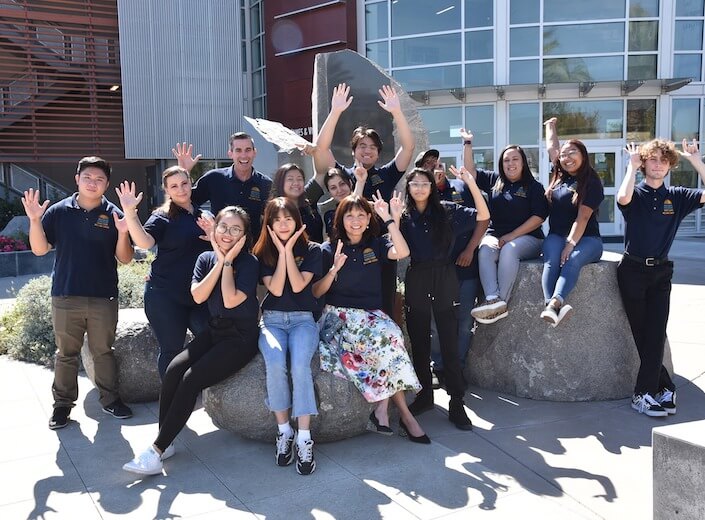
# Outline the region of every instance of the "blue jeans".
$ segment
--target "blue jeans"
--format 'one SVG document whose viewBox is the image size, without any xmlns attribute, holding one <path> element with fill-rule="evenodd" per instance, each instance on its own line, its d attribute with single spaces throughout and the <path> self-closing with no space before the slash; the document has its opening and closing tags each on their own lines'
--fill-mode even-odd
<svg viewBox="0 0 705 520">
<path fill-rule="evenodd" d="M 318 347 L 319 331 L 311 312 L 301 311 L 288 312 L 269 310 L 264 310 L 260 324 L 260 334 L 258 344 L 266 365 L 266 378 L 268 398 L 266 404 L 272 412 L 284 411 L 292 408 L 292 417 L 316 415 L 317 411 L 311 367 L 311 360 Z M 293 393 L 293 402 L 289 382 L 287 366 L 287 352 L 289 352 Z"/>
<path fill-rule="evenodd" d="M 478 279 L 459 280 L 460 304 L 458 308 L 458 352 L 461 363 L 461 367 L 465 367 L 466 360 L 472 341 L 473 336 L 472 331 L 474 324 L 474 320 L 469 312 L 474 307 L 478 288 Z M 440 351 L 440 345 L 438 333 L 436 326 L 435 319 L 431 320 L 431 358 L 435 367 L 439 370 L 443 370 L 443 363 Z"/>
<path fill-rule="evenodd" d="M 544 267 L 542 277 L 542 287 L 546 304 L 553 298 L 558 299 L 562 304 L 576 285 L 581 268 L 588 263 L 594 263 L 600 260 L 603 250 L 602 238 L 590 236 L 581 238 L 573 250 L 567 262 L 561 268 L 560 263 L 561 254 L 566 244 L 565 237 L 555 234 L 549 234 L 544 241 L 543 248 Z"/>
<path fill-rule="evenodd" d="M 147 282 L 145 286 L 144 299 L 144 309 L 159 346 L 158 366 L 160 377 L 163 380 L 167 367 L 174 357 L 183 350 L 185 341 L 187 328 L 196 336 L 208 328 L 208 310 L 205 304 L 197 305 L 193 302 L 189 305 L 179 301 L 174 296 L 173 291 L 156 287 Z"/>
</svg>

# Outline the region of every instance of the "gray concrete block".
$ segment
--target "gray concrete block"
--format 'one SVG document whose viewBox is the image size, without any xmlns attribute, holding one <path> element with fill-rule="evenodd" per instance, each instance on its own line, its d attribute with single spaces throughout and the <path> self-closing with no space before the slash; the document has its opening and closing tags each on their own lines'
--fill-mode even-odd
<svg viewBox="0 0 705 520">
<path fill-rule="evenodd" d="M 654 428 L 652 432 L 653 462 L 653 520 L 669 520 L 676 518 L 683 520 L 702 520 L 705 516 L 705 420 L 697 421 Z"/>
<path fill-rule="evenodd" d="M 566 301 L 574 307 L 573 317 L 554 328 L 539 318 L 544 305 L 541 283 L 543 264 L 540 260 L 522 262 L 510 301 L 508 317 L 490 325 L 479 325 L 474 338 L 465 373 L 471 383 L 486 388 L 533 399 L 573 401 L 617 399 L 631 396 L 639 365 L 639 358 L 618 289 L 616 271 L 620 255 L 606 252 L 599 263 L 589 264 L 582 269 L 577 285 Z M 670 349 L 667 341 L 664 365 L 672 372 Z"/>
</svg>

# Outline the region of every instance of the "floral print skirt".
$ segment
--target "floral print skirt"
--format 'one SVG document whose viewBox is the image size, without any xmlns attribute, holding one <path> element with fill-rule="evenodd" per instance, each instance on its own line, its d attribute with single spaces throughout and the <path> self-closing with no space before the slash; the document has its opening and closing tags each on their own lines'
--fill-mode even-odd
<svg viewBox="0 0 705 520">
<path fill-rule="evenodd" d="M 400 329 L 392 319 L 381 310 L 366 310 L 353 308 L 335 307 L 327 305 L 320 320 L 321 329 L 319 347 L 322 370 L 330 372 L 337 376 L 352 381 L 368 402 L 377 402 L 392 396 L 401 390 L 410 390 L 419 391 L 421 387 L 404 344 L 403 335 Z"/>
</svg>

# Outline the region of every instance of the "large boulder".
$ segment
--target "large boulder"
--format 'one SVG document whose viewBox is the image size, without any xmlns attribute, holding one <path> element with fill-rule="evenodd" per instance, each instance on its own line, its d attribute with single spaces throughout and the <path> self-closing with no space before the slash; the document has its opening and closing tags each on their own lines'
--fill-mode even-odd
<svg viewBox="0 0 705 520">
<path fill-rule="evenodd" d="M 222 382 L 203 391 L 203 403 L 206 411 L 217 426 L 248 438 L 269 442 L 275 438 L 277 430 L 273 414 L 266 407 L 265 400 L 267 396 L 264 359 L 258 354 L 246 367 Z M 320 370 L 319 355 L 314 355 L 312 366 L 319 415 L 312 419 L 311 429 L 313 438 L 318 442 L 329 442 L 352 437 L 365 432 L 369 414 L 374 406 L 366 401 L 352 383 Z"/>
<path fill-rule="evenodd" d="M 544 307 L 541 285 L 543 263 L 539 260 L 522 262 L 509 304 L 509 316 L 491 325 L 479 325 L 475 335 L 465 371 L 468 381 L 478 386 L 527 398 L 557 401 L 580 401 L 618 399 L 631 396 L 639 365 L 639 358 L 618 289 L 616 271 L 621 254 L 606 252 L 599 263 L 589 264 L 582 269 L 577 285 L 566 301 L 574 307 L 574 315 L 555 329 L 538 317 Z M 667 341 L 664 365 L 672 372 L 670 349 Z"/>
</svg>

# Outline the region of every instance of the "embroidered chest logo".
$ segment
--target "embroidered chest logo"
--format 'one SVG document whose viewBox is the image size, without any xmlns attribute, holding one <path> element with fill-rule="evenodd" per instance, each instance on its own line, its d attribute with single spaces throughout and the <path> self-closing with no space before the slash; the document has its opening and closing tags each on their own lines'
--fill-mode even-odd
<svg viewBox="0 0 705 520">
<path fill-rule="evenodd" d="M 251 200 L 259 202 L 261 201 L 261 192 L 259 188 L 260 187 L 255 186 L 251 188 L 249 196 L 249 200 Z"/>
<path fill-rule="evenodd" d="M 383 180 L 378 174 L 375 174 L 371 177 L 370 181 L 373 187 L 380 184 L 383 184 L 384 181 Z"/>
<path fill-rule="evenodd" d="M 667 198 L 667 199 L 664 200 L 663 206 L 663 210 L 662 214 L 665 215 L 674 215 L 674 211 L 673 204 L 671 200 Z"/>
<path fill-rule="evenodd" d="M 378 260 L 373 249 L 371 248 L 365 248 L 363 251 L 363 264 L 366 265 L 378 262 Z"/>
<path fill-rule="evenodd" d="M 521 186 L 515 191 L 514 196 L 519 197 L 526 198 L 527 196 L 527 194 L 523 186 Z"/>
<path fill-rule="evenodd" d="M 296 256 L 295 259 L 296 266 L 300 268 L 301 264 L 302 265 L 304 258 L 301 256 Z"/>
<path fill-rule="evenodd" d="M 462 194 L 458 193 L 455 189 L 453 189 L 451 194 L 451 198 L 452 202 L 457 203 L 459 204 L 463 202 Z"/>
<path fill-rule="evenodd" d="M 97 219 L 93 227 L 97 227 L 103 229 L 109 229 L 109 224 L 110 220 L 109 216 L 105 214 L 101 214 Z"/>
</svg>

